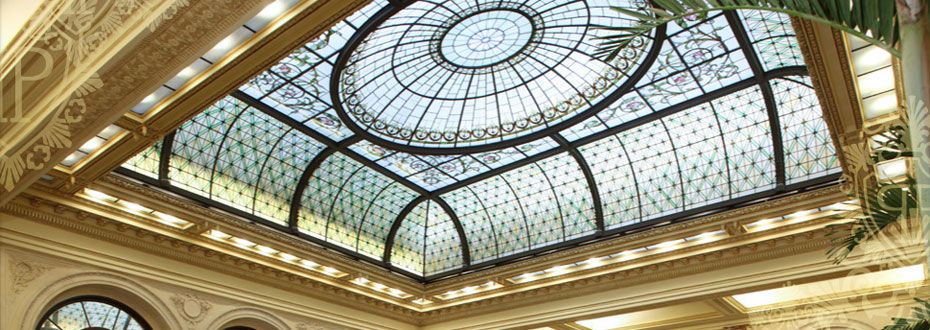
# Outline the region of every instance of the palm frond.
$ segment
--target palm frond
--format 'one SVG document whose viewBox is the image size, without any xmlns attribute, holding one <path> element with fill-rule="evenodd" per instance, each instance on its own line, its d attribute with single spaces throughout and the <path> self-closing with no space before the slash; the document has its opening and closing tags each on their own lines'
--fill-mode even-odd
<svg viewBox="0 0 930 330">
<path fill-rule="evenodd" d="M 595 55 L 611 61 L 625 48 L 636 39 L 646 36 L 650 31 L 670 22 L 680 21 L 692 17 L 704 17 L 710 12 L 722 10 L 755 10 L 779 12 L 800 18 L 822 23 L 860 38 L 883 49 L 896 56 L 900 56 L 900 52 L 895 47 L 898 37 L 898 25 L 895 1 L 889 0 L 652 0 L 653 8 L 644 9 L 613 7 L 618 13 L 637 20 L 637 24 L 630 27 L 603 27 L 615 33 L 600 38 L 602 43 Z"/>
<path fill-rule="evenodd" d="M 913 298 L 918 302 L 918 306 L 912 308 L 913 312 L 911 318 L 894 318 L 892 325 L 885 326 L 882 330 L 930 330 L 930 302 L 917 298 Z"/>
<path fill-rule="evenodd" d="M 906 218 L 916 213 L 917 201 L 913 180 L 909 180 L 903 185 L 892 183 L 881 184 L 876 188 L 869 191 L 863 199 L 863 213 L 855 217 L 849 232 L 840 230 L 848 225 L 832 225 L 830 235 L 834 236 L 833 245 L 827 252 L 828 257 L 839 263 L 846 259 L 850 253 L 862 243 L 875 237 L 890 225 L 901 219 Z"/>
<path fill-rule="evenodd" d="M 877 146 L 873 147 L 874 153 L 872 161 L 876 163 L 901 157 L 913 157 L 913 152 L 909 150 L 908 143 L 909 135 L 907 126 L 896 125 L 891 127 L 886 131 L 873 137 L 872 140 L 877 142 Z"/>
</svg>

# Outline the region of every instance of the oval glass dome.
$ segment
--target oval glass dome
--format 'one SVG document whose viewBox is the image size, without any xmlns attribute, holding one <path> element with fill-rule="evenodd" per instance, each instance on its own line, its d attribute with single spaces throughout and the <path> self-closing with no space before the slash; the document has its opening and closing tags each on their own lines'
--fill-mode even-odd
<svg viewBox="0 0 930 330">
<path fill-rule="evenodd" d="M 385 10 L 371 19 L 352 39 L 336 65 L 333 86 L 336 109 L 351 128 L 378 143 L 426 153 L 443 153 L 443 149 L 489 150 L 513 145 L 541 137 L 590 116 L 620 95 L 633 81 L 654 44 L 652 36 L 646 36 L 633 43 L 614 60 L 607 62 L 596 55 L 600 37 L 608 33 L 597 26 L 630 26 L 636 21 L 611 10 L 611 6 L 638 7 L 642 1 L 541 1 L 537 0 L 499 1 L 447 1 L 415 1 L 405 7 Z"/>
</svg>

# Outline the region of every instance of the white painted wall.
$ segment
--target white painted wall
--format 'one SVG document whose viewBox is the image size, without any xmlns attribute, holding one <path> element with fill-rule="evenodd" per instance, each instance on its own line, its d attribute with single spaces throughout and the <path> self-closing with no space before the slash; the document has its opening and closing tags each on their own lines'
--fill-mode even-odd
<svg viewBox="0 0 930 330">
<path fill-rule="evenodd" d="M 5 51 L 6 45 L 14 38 L 17 33 L 32 16 L 38 7 L 43 1 L 41 0 L 0 0 L 0 50 Z"/>
</svg>

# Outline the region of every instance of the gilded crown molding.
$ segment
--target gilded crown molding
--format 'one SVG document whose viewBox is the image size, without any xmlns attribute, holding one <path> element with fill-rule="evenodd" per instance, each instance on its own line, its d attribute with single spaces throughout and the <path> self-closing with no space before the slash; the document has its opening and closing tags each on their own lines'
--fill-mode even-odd
<svg viewBox="0 0 930 330">
<path fill-rule="evenodd" d="M 423 313 L 421 321 L 424 325 L 478 315 L 501 310 L 529 306 L 545 302 L 582 296 L 614 289 L 675 278 L 755 262 L 794 255 L 800 253 L 827 249 L 830 245 L 830 239 L 826 237 L 830 230 L 822 228 L 813 231 L 781 237 L 763 242 L 750 244 L 679 259 L 650 264 L 646 266 L 573 281 L 481 300 L 476 302 L 449 307 Z"/>
<path fill-rule="evenodd" d="M 535 258 L 458 276 L 429 284 L 425 286 L 377 266 L 359 262 L 344 254 L 328 250 L 284 232 L 249 222 L 233 215 L 200 205 L 188 199 L 145 186 L 119 175 L 111 174 L 100 179 L 95 189 L 102 189 L 121 196 L 131 196 L 163 205 L 166 209 L 190 211 L 205 220 L 203 228 L 219 228 L 223 230 L 254 234 L 260 241 L 277 243 L 293 247 L 289 250 L 302 251 L 326 261 L 345 266 L 349 272 L 375 278 L 385 284 L 398 286 L 409 292 L 422 292 L 429 296 L 464 286 L 512 276 L 531 270 L 536 270 L 570 261 L 580 261 L 590 257 L 618 252 L 631 246 L 639 246 L 687 234 L 697 234 L 726 227 L 738 227 L 743 223 L 778 215 L 791 213 L 799 210 L 838 202 L 846 199 L 844 186 L 838 185 L 776 199 L 678 223 L 629 234 L 541 256 Z"/>
<path fill-rule="evenodd" d="M 139 1 L 131 0 L 75 0 L 41 39 L 47 44 L 40 54 L 49 54 L 45 58 L 55 64 L 39 81 L 23 86 L 24 93 L 7 99 L 3 106 L 3 113 L 30 119 L 13 122 L 0 122 L 6 143 L 0 146 L 4 151 L 0 158 L 0 205 L 23 190 L 88 139 L 119 118 L 148 93 L 204 52 L 260 9 L 268 0 Z M 4 78 L 4 87 L 23 85 L 23 80 L 8 76 Z M 41 55 L 23 59 L 22 65 L 36 67 Z M 66 121 L 48 121 L 67 111 Z M 92 90 L 82 87 L 88 82 L 95 82 Z M 53 139 L 47 138 L 48 132 L 59 132 Z M 29 109 L 21 114 L 9 108 Z M 75 27 L 79 28 L 76 35 L 69 34 Z"/>
<path fill-rule="evenodd" d="M 33 196 L 25 197 L 21 196 L 4 206 L 1 210 L 6 213 L 30 219 L 120 245 L 250 280 L 284 290 L 298 291 L 312 297 L 406 322 L 414 322 L 416 313 L 409 309 L 366 296 L 341 288 L 269 266 L 208 249 L 179 238 L 161 234 L 91 213 L 66 205 Z"/>
<path fill-rule="evenodd" d="M 313 297 L 403 321 L 418 324 L 428 324 L 485 313 L 490 311 L 585 295 L 609 289 L 661 280 L 824 248 L 828 242 L 821 224 L 804 227 L 804 223 L 788 226 L 759 234 L 744 234 L 712 243 L 712 247 L 690 247 L 598 270 L 587 271 L 561 277 L 549 283 L 508 286 L 501 291 L 478 296 L 468 301 L 455 301 L 429 310 L 419 311 L 409 306 L 361 294 L 347 282 L 324 283 L 272 265 L 215 250 L 198 244 L 196 240 L 203 240 L 198 231 L 169 234 L 112 219 L 112 214 L 79 207 L 91 203 L 72 196 L 59 197 L 31 191 L 32 196 L 21 197 L 4 207 L 5 212 L 136 249 L 288 290 L 295 290 Z M 783 214 L 794 211 L 808 203 L 822 205 L 843 199 L 839 187 L 834 186 L 697 219 L 547 255 L 538 262 L 529 261 L 480 272 L 462 280 L 454 279 L 435 284 L 405 286 L 405 290 L 419 296 L 425 296 L 450 287 L 450 283 L 464 283 L 471 279 L 501 278 L 526 269 L 538 269 L 550 262 L 563 262 L 589 256 L 593 252 L 615 251 L 639 240 L 654 240 L 665 235 L 691 231 L 702 226 L 719 227 L 726 223 L 740 223 L 774 214 Z M 125 198 L 139 197 L 173 206 L 173 210 L 201 214 L 209 226 L 221 225 L 225 228 L 237 228 L 260 235 L 269 234 L 274 235 L 262 238 L 274 242 L 284 234 L 247 223 L 230 215 L 201 207 L 182 199 L 180 204 L 173 204 L 178 197 L 133 183 L 117 176 L 108 176 L 102 183 Z M 282 237 L 329 257 L 340 267 L 389 284 L 396 275 L 379 278 L 385 271 L 367 272 L 350 258 L 314 247 L 298 239 Z"/>
<path fill-rule="evenodd" d="M 297 12 L 274 28 L 259 31 L 239 48 L 238 52 L 216 63 L 192 80 L 196 82 L 185 86 L 175 92 L 143 118 L 128 113 L 120 119 L 126 129 L 133 133 L 115 138 L 107 148 L 96 154 L 92 155 L 69 171 L 55 169 L 53 175 L 57 180 L 50 185 L 66 192 L 74 192 L 119 166 L 127 159 L 147 148 L 213 103 L 235 89 L 261 71 L 270 67 L 297 47 L 314 38 L 371 0 L 319 0 L 299 2 L 293 10 Z M 136 103 L 155 88 L 151 87 L 132 101 Z M 171 77 L 154 78 L 150 75 L 148 80 L 162 82 Z"/>
<path fill-rule="evenodd" d="M 110 174 L 99 179 L 98 183 L 104 188 L 116 189 L 121 195 L 127 193 L 145 200 L 159 203 L 173 209 L 177 208 L 193 214 L 204 219 L 209 219 L 209 223 L 202 223 L 201 228 L 213 228 L 244 233 L 250 233 L 262 238 L 263 241 L 273 242 L 287 246 L 293 246 L 293 250 L 297 250 L 320 258 L 324 261 L 341 265 L 351 272 L 386 279 L 388 283 L 411 290 L 421 290 L 420 284 L 408 278 L 386 270 L 381 267 L 360 262 L 344 254 L 329 250 L 308 241 L 274 229 L 242 219 L 237 216 L 212 208 L 206 207 L 189 199 L 168 193 L 142 185 L 127 178 L 114 174 Z"/>
<path fill-rule="evenodd" d="M 0 158 L 0 204 L 25 187 L 35 171 L 45 169 L 78 147 L 73 140 L 89 137 L 76 132 L 74 125 L 88 125 L 83 119 L 96 114 L 87 108 L 87 100 L 102 85 L 101 70 L 110 61 L 124 53 L 120 52 L 140 34 L 144 32 L 157 17 L 177 3 L 172 1 L 98 0 L 75 0 L 65 4 L 55 20 L 41 34 L 36 43 L 31 43 L 2 79 L 4 97 L 0 103 Z M 64 122 L 54 120 L 63 114 L 68 119 Z M 95 87 L 89 90 L 85 87 L 91 82 Z"/>
<path fill-rule="evenodd" d="M 841 33 L 824 26 L 815 24 L 810 21 L 792 18 L 792 24 L 796 32 L 798 43 L 803 57 L 808 67 L 810 76 L 817 96 L 820 101 L 824 118 L 835 146 L 838 151 L 848 144 L 856 143 L 862 139 L 862 118 L 850 64 L 845 52 L 846 46 Z M 838 158 L 843 169 L 846 173 L 851 167 L 843 152 L 838 152 Z M 839 61 L 839 67 L 829 65 L 824 61 Z M 832 44 L 836 49 L 823 49 L 823 44 Z M 842 81 L 844 86 L 841 88 L 830 82 Z M 830 34 L 826 35 L 822 30 L 829 30 Z"/>
<path fill-rule="evenodd" d="M 42 2 L 35 11 L 11 40 L 1 49 L 0 56 L 0 77 L 6 76 L 20 61 L 31 48 L 41 39 L 43 34 L 57 21 L 59 15 L 64 11 L 70 3 L 68 0 L 48 0 Z"/>
</svg>

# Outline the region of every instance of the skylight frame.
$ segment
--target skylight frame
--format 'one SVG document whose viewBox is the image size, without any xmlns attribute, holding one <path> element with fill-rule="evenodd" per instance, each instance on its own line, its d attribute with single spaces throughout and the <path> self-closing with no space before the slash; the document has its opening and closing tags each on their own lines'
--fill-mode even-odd
<svg viewBox="0 0 930 330">
<path fill-rule="evenodd" d="M 464 188 L 471 184 L 562 153 L 578 153 L 578 147 L 674 114 L 710 100 L 750 86 L 766 87 L 769 81 L 786 76 L 808 74 L 804 67 L 787 67 L 767 71 L 761 70 L 762 74 L 721 88 L 702 96 L 594 134 L 570 141 L 558 132 L 551 134 L 556 147 L 534 155 L 524 154 L 525 158 L 487 171 L 454 184 L 430 191 L 397 174 L 350 147 L 363 140 L 357 134 L 338 141 L 322 134 L 241 91 L 232 92 L 232 96 L 249 105 L 326 145 L 311 163 L 321 163 L 332 154 L 337 153 L 344 155 L 390 178 L 424 198 L 442 201 L 441 195 L 450 191 Z M 422 281 L 428 281 L 517 259 L 538 253 L 571 246 L 655 225 L 660 225 L 673 220 L 678 221 L 692 215 L 741 204 L 762 198 L 774 196 L 807 186 L 827 183 L 837 180 L 838 174 L 832 174 L 793 184 L 786 184 L 784 178 L 783 160 L 780 172 L 775 174 L 781 181 L 774 189 L 682 212 L 677 212 L 633 226 L 626 226 L 605 231 L 603 221 L 603 211 L 595 212 L 599 230 L 595 235 L 570 240 L 536 249 L 529 250 L 510 256 L 473 264 L 466 257 L 463 268 L 429 276 L 414 274 L 395 267 L 381 260 L 368 256 L 361 256 L 360 259 L 377 264 Z M 233 207 L 178 189 L 168 189 L 192 198 L 245 217 L 266 224 L 267 220 L 240 211 Z M 295 210 L 299 205 L 293 202 L 287 226 L 277 224 L 273 226 L 328 247 L 333 245 L 297 231 L 294 224 Z M 304 171 L 297 190 L 303 189 L 315 170 L 314 166 L 308 166 Z M 750 55 L 747 60 L 755 57 L 755 48 L 743 46 L 738 50 Z M 744 43 L 749 42 L 745 29 L 738 29 L 737 36 Z M 334 245 L 336 250 L 358 257 L 357 252 Z M 580 162 L 585 158 L 572 155 L 584 170 L 590 171 L 589 166 Z M 724 18 L 741 23 L 734 13 L 726 13 Z M 465 252 L 469 251 L 466 238 L 460 236 Z M 590 185 L 592 196 L 598 196 L 596 184 Z M 389 234 L 384 250 L 388 251 L 393 236 Z M 402 224 L 403 216 L 393 221 L 392 227 Z M 775 157 L 784 157 L 784 152 L 774 152 Z M 589 173 L 585 175 L 589 183 L 594 181 Z M 773 137 L 773 148 L 781 142 Z M 159 186 L 175 188 L 160 181 Z M 775 110 L 767 105 L 770 116 Z M 595 203 L 595 208 L 602 208 L 601 203 Z M 775 102 L 766 97 L 766 104 Z M 781 126 L 771 132 L 780 132 Z M 163 181 L 167 175 L 158 175 Z M 414 207 L 419 198 L 411 202 Z M 170 156 L 170 143 L 163 143 L 168 146 Z M 450 216 L 457 218 L 453 211 Z M 295 193 L 295 199 L 301 194 Z M 779 125 L 770 122 L 774 127 Z"/>
</svg>

